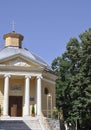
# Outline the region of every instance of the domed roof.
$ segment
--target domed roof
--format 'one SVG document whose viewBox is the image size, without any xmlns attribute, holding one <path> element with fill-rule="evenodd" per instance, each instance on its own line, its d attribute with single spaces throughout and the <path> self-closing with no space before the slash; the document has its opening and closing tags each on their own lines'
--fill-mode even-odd
<svg viewBox="0 0 91 130">
<path fill-rule="evenodd" d="M 42 58 L 31 52 L 23 48 L 22 47 L 22 41 L 24 37 L 24 36 L 20 34 L 15 32 L 14 30 L 13 32 L 11 32 L 7 34 L 6 33 L 3 37 L 5 41 L 5 48 L 3 48 L 0 52 L 0 62 L 1 62 L 10 58 L 17 56 L 21 56 L 28 60 L 29 60 L 38 64 L 43 67 L 47 68 L 47 69 L 51 70 L 51 68 Z"/>
<path fill-rule="evenodd" d="M 31 52 L 23 48 L 13 47 L 6 47 L 0 51 L 0 61 L 7 59 L 14 56 L 15 57 L 16 56 L 20 56 L 24 57 L 33 62 L 40 64 L 42 66 L 46 67 L 46 68 L 51 70 L 51 68 L 42 58 Z"/>
</svg>

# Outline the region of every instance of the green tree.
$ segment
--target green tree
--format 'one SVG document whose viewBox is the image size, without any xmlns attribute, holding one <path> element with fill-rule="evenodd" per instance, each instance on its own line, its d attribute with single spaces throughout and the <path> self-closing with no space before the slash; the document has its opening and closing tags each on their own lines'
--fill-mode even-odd
<svg viewBox="0 0 91 130">
<path fill-rule="evenodd" d="M 58 107 L 62 107 L 63 111 L 64 119 L 68 121 L 74 121 L 78 120 L 79 128 L 80 130 L 84 127 L 86 129 L 87 129 L 91 128 L 91 123 L 90 125 L 91 119 L 91 31 L 89 28 L 89 30 L 79 35 L 79 41 L 75 38 L 71 38 L 67 44 L 65 53 L 60 57 L 55 58 L 53 62 L 52 63 L 52 68 L 58 76 L 58 78 L 56 81 L 56 95 L 57 105 Z"/>
</svg>

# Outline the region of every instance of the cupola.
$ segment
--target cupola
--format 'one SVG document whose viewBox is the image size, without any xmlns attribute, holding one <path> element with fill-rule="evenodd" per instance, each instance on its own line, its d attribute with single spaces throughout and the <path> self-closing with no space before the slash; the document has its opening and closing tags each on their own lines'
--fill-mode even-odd
<svg viewBox="0 0 91 130">
<path fill-rule="evenodd" d="M 10 47 L 8 46 L 17 47 L 21 48 L 22 46 L 22 41 L 24 37 L 22 36 L 24 35 L 19 34 L 14 31 L 10 33 L 4 35 L 3 38 L 5 41 L 5 47 Z"/>
</svg>

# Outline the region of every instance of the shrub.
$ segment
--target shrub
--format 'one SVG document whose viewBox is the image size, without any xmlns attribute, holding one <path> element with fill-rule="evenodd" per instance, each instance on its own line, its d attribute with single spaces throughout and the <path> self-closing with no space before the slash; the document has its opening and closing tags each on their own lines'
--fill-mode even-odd
<svg viewBox="0 0 91 130">
<path fill-rule="evenodd" d="M 33 103 L 32 108 L 31 114 L 35 114 L 35 108 Z"/>
<path fill-rule="evenodd" d="M 55 107 L 54 106 L 52 113 L 52 117 L 53 119 L 57 119 L 58 117 L 58 109 Z"/>
</svg>

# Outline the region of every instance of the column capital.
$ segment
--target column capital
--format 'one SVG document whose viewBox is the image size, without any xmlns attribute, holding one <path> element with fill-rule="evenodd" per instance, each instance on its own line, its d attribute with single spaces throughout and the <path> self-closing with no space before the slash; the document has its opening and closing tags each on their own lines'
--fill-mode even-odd
<svg viewBox="0 0 91 130">
<path fill-rule="evenodd" d="M 31 78 L 31 75 L 25 75 L 25 78 Z"/>
<path fill-rule="evenodd" d="M 9 77 L 10 79 L 11 75 L 9 74 L 5 74 L 4 77 Z"/>
<path fill-rule="evenodd" d="M 38 79 L 42 79 L 43 78 L 42 75 L 38 75 L 37 78 Z"/>
</svg>

